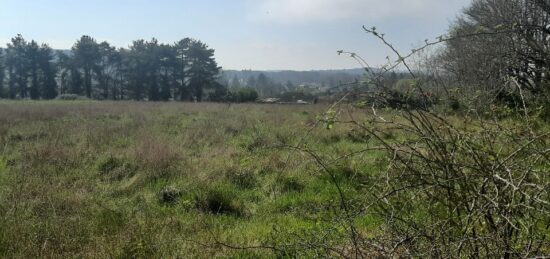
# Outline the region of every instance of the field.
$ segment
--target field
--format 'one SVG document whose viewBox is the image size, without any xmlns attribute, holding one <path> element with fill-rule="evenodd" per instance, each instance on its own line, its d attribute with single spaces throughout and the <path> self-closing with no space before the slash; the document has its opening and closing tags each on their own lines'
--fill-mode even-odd
<svg viewBox="0 0 550 259">
<path fill-rule="evenodd" d="M 301 106 L 169 103 L 111 102 L 0 102 L 0 239 L 0 257 L 31 258 L 37 257 L 94 258 L 114 257 L 121 258 L 151 257 L 274 256 L 292 255 L 290 251 L 272 250 L 269 246 L 320 238 L 331 240 L 330 236 L 320 237 L 307 235 L 316 230 L 334 226 L 331 221 L 340 210 L 338 190 L 309 153 L 292 148 L 298 146 L 315 151 L 334 173 L 346 198 L 358 198 L 363 186 L 359 180 L 377 172 L 387 163 L 383 152 L 362 152 L 349 156 L 345 155 L 365 149 L 365 140 L 343 123 L 329 131 L 317 118 L 329 108 L 323 105 Z M 356 225 L 363 234 L 377 228 L 377 218 L 357 218 Z M 248 246 L 266 246 L 250 249 L 239 249 Z M 362 113 L 354 110 L 356 120 Z"/>
</svg>

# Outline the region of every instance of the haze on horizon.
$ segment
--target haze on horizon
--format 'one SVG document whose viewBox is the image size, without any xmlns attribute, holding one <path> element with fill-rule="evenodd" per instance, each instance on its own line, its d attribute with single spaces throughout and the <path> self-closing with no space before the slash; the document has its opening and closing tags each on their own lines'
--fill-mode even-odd
<svg viewBox="0 0 550 259">
<path fill-rule="evenodd" d="M 185 37 L 200 39 L 216 50 L 216 60 L 225 69 L 284 70 L 305 70 L 355 68 L 357 64 L 351 59 L 337 56 L 336 50 L 343 49 L 360 53 L 373 65 L 382 64 L 390 53 L 378 42 L 363 33 L 360 26 L 375 26 L 402 50 L 407 50 L 422 43 L 426 39 L 432 39 L 444 33 L 460 11 L 470 0 L 274 0 L 239 0 L 235 1 L 215 0 L 194 1 L 188 0 L 163 0 L 159 1 L 143 0 L 98 0 L 94 1 L 54 0 L 50 1 L 32 0 L 1 0 L 0 5 L 0 46 L 4 47 L 11 37 L 21 33 L 26 39 L 47 43 L 54 49 L 69 49 L 81 35 L 89 35 L 100 41 L 107 41 L 118 47 L 127 47 L 133 40 L 157 38 L 160 42 L 171 43 Z"/>
</svg>

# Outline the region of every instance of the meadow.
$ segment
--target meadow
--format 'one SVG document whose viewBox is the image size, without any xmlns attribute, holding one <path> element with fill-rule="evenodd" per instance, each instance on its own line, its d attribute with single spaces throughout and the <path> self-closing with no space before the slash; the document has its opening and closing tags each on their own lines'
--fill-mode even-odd
<svg viewBox="0 0 550 259">
<path fill-rule="evenodd" d="M 313 242 L 320 239 L 338 246 L 338 237 L 307 235 L 318 230 L 335 227 L 332 221 L 339 210 L 339 191 L 333 183 L 336 178 L 342 193 L 350 200 L 360 200 L 365 181 L 387 164 L 385 153 L 376 151 L 362 152 L 368 140 L 345 124 L 338 124 L 329 131 L 318 119 L 328 109 L 327 105 L 282 105 L 187 103 L 170 103 L 65 101 L 1 101 L 0 106 L 0 243 L 0 257 L 21 258 L 43 257 L 48 258 L 136 258 L 292 256 L 292 251 L 273 249 L 294 242 Z M 358 231 L 371 235 L 380 223 L 376 218 L 366 216 L 355 219 Z M 316 158 L 324 161 L 334 174 L 332 178 L 321 169 Z M 353 109 L 354 119 L 360 119 L 363 113 Z M 304 150 L 315 150 L 315 157 Z M 388 131 L 387 138 L 395 137 Z"/>
</svg>

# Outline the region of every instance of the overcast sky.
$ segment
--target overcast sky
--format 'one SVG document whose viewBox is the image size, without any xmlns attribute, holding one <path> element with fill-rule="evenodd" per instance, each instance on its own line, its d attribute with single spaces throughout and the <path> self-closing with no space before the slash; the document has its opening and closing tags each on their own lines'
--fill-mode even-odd
<svg viewBox="0 0 550 259">
<path fill-rule="evenodd" d="M 352 59 L 336 55 L 336 51 L 342 49 L 359 53 L 373 65 L 382 64 L 389 53 L 378 42 L 362 32 L 361 25 L 375 26 L 400 48 L 406 50 L 418 45 L 426 39 L 432 39 L 445 32 L 450 24 L 471 0 L 92 0 L 0 0 L 0 44 L 4 47 L 10 38 L 19 33 L 26 38 L 44 42 L 57 49 L 69 49 L 82 34 L 90 35 L 101 41 L 106 40 L 118 47 L 127 47 L 132 40 L 156 38 L 165 43 L 172 43 L 181 38 L 190 37 L 200 39 L 216 50 L 216 57 L 223 69 L 249 69 L 272 70 L 287 69 L 300 70 L 353 68 L 357 66 Z"/>
</svg>

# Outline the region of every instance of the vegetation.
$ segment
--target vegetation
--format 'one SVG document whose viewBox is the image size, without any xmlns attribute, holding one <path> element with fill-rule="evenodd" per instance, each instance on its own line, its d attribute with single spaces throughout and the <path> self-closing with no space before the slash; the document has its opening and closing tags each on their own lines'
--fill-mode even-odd
<svg viewBox="0 0 550 259">
<path fill-rule="evenodd" d="M 288 100 L 315 98 L 310 92 L 288 83 L 284 94 L 276 87 L 283 86 L 263 74 L 250 76 L 243 89 L 242 78 L 237 78 L 228 86 L 214 82 L 218 69 L 207 46 L 188 39 L 171 46 L 137 40 L 130 49 L 111 52 L 119 56 L 121 79 L 106 76 L 116 65 L 100 66 L 111 56 L 98 53 L 93 39 L 84 36 L 74 47 L 70 56 L 60 56 L 58 64 L 65 64 L 61 76 L 73 90 L 88 95 L 88 99 L 72 93 L 59 95 L 58 101 L 0 101 L 0 218 L 0 257 L 118 257 L 131 258 L 170 257 L 331 257 L 354 258 L 394 257 L 475 258 L 536 258 L 550 255 L 550 59 L 549 2 L 544 0 L 474 0 L 447 34 L 403 54 L 376 28 L 362 27 L 367 34 L 381 41 L 396 57 L 378 69 L 369 68 L 365 59 L 353 52 L 339 51 L 361 64 L 367 76 L 339 89 L 329 89 L 333 104 L 298 106 L 244 104 L 101 102 L 90 100 L 99 96 L 155 100 L 186 99 L 201 100 L 206 88 L 209 100 L 221 102 L 250 102 L 269 94 Z M 35 99 L 49 96 L 52 79 L 52 57 L 48 47 L 14 37 L 5 58 L 9 96 Z M 169 64 L 185 64 L 182 70 Z M 101 89 L 105 85 L 125 86 Z"/>
<path fill-rule="evenodd" d="M 319 228 L 330 223 L 323 221 L 338 209 L 333 203 L 337 191 L 308 155 L 286 148 L 301 142 L 325 152 L 328 159 L 363 149 L 364 143 L 346 136 L 347 129 L 343 127 L 330 132 L 321 128 L 309 132 L 317 117 L 326 109 L 322 106 L 289 106 L 242 104 L 170 104 L 80 101 L 18 102 L 5 101 L 0 103 L 0 215 L 0 257 L 158 257 L 240 255 L 269 255 L 272 250 L 246 251 L 232 250 L 215 243 L 220 242 L 244 245 L 271 244 L 275 235 L 282 242 L 296 231 Z M 343 168 L 341 175 L 346 193 L 355 197 L 364 186 L 354 180 L 366 177 L 383 165 L 385 160 L 380 152 L 376 152 L 338 161 L 334 166 Z M 373 226 L 374 220 L 366 218 L 360 221 L 367 226 Z"/>
<path fill-rule="evenodd" d="M 200 41 L 188 38 L 182 40 L 172 45 L 162 44 L 155 39 L 149 41 L 137 40 L 127 49 L 116 49 L 107 42 L 97 43 L 95 39 L 89 36 L 82 36 L 74 45 L 69 53 L 61 51 L 55 52 L 46 44 L 39 45 L 34 41 L 28 42 L 20 35 L 16 35 L 7 46 L 4 63 L 0 51 L 0 97 L 12 99 L 53 99 L 60 95 L 69 94 L 86 97 L 90 99 L 166 101 L 170 100 L 203 101 L 206 92 L 222 87 L 217 81 L 220 70 L 214 58 L 214 51 Z M 6 94 L 3 93 L 4 72 L 7 68 L 8 73 Z"/>
</svg>

